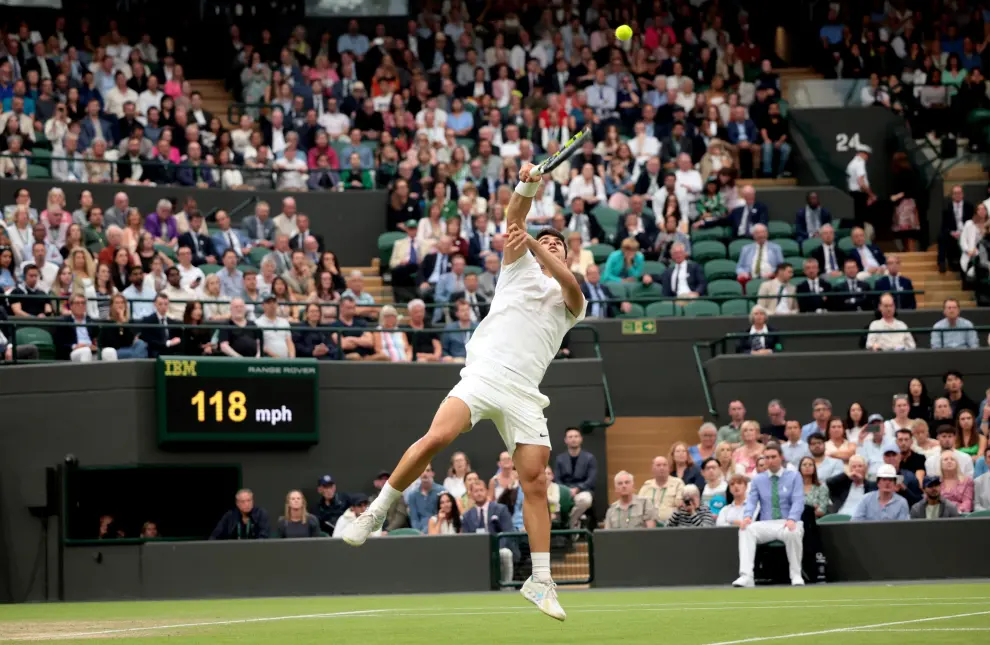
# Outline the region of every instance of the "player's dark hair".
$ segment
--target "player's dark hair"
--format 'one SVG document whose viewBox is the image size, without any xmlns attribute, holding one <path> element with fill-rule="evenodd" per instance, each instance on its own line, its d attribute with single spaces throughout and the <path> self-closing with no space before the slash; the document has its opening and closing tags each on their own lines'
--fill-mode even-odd
<svg viewBox="0 0 990 645">
<path fill-rule="evenodd" d="M 568 250 L 566 240 L 562 233 L 550 227 L 540 229 L 536 236 L 537 241 L 546 236 L 552 236 L 558 239 L 564 247 L 565 259 L 567 256 Z"/>
</svg>

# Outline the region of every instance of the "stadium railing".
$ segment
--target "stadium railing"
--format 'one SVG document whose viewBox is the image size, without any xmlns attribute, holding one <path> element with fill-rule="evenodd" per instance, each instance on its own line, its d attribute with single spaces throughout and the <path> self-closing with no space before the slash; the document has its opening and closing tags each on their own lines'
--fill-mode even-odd
<svg viewBox="0 0 990 645">
<path fill-rule="evenodd" d="M 594 537 L 590 531 L 582 529 L 574 530 L 550 530 L 551 545 L 550 549 L 552 575 L 555 583 L 560 586 L 580 586 L 593 584 L 594 579 Z M 527 534 L 523 532 L 504 532 L 490 535 L 491 590 L 521 587 L 531 574 L 530 554 Z M 512 580 L 502 580 L 499 549 L 510 543 L 520 552 L 520 561 L 515 564 Z"/>
</svg>

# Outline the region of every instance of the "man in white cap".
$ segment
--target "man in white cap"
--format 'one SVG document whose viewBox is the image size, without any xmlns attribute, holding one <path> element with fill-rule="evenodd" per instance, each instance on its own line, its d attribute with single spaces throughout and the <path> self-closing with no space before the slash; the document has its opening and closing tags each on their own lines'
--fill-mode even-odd
<svg viewBox="0 0 990 645">
<path fill-rule="evenodd" d="M 877 199 L 870 186 L 866 165 L 872 150 L 869 146 L 861 145 L 853 158 L 846 167 L 847 188 L 854 202 L 854 214 L 856 226 L 861 226 L 868 221 L 868 212 Z"/>
<path fill-rule="evenodd" d="M 878 489 L 865 495 L 856 508 L 852 516 L 852 521 L 879 521 L 906 520 L 910 519 L 908 502 L 901 496 L 896 494 L 896 487 L 901 481 L 901 477 L 892 465 L 884 464 L 878 468 L 876 477 Z"/>
</svg>

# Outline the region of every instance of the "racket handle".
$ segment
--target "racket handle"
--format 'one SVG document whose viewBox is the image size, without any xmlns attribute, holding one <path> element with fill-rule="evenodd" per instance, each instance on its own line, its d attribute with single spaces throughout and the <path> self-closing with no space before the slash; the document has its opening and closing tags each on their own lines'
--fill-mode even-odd
<svg viewBox="0 0 990 645">
<path fill-rule="evenodd" d="M 537 179 L 541 178 L 543 174 L 544 164 L 542 163 L 530 170 L 529 175 L 531 179 Z"/>
</svg>

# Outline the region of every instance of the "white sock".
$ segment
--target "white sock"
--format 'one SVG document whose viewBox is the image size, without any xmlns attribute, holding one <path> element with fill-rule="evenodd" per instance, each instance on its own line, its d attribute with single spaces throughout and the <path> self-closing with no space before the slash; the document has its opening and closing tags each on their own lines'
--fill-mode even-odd
<svg viewBox="0 0 990 645">
<path fill-rule="evenodd" d="M 371 505 L 369 509 L 376 518 L 380 518 L 385 516 L 393 505 L 401 496 L 401 491 L 394 489 L 387 481 L 380 493 Z"/>
<path fill-rule="evenodd" d="M 547 552 L 539 553 L 531 552 L 532 564 L 532 575 L 535 580 L 546 583 L 551 581 L 550 554 Z"/>
</svg>

